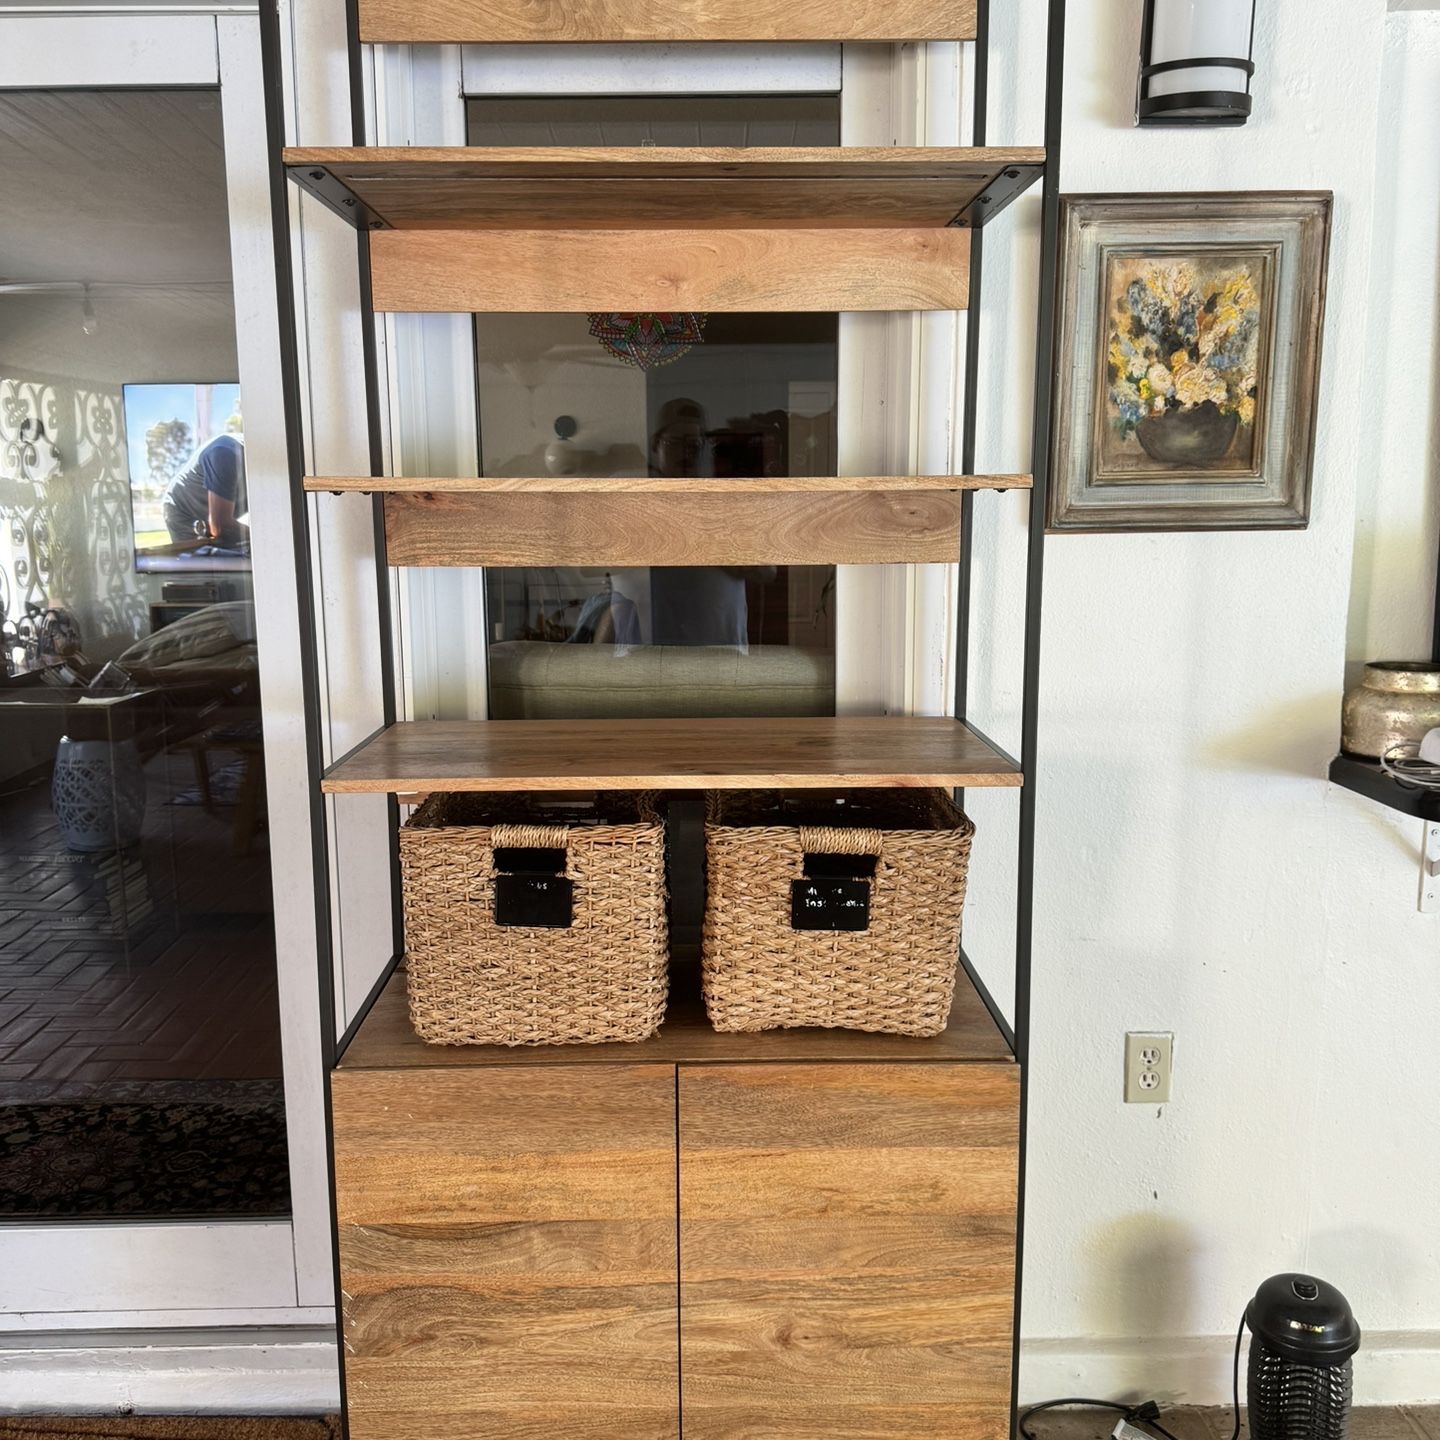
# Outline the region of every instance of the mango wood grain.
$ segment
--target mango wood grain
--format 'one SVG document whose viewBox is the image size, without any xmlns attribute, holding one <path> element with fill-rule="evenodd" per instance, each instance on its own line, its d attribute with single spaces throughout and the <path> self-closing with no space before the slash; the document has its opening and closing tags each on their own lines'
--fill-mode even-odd
<svg viewBox="0 0 1440 1440">
<path fill-rule="evenodd" d="M 742 1436 L 810 1440 L 839 1436 L 1003 1440 L 1008 1436 L 1018 1157 L 1019 1076 L 1014 1065 L 682 1066 L 679 1071 L 681 1328 L 684 1370 L 682 1426 L 687 1440 Z"/>
<path fill-rule="evenodd" d="M 393 724 L 326 772 L 321 788 L 330 793 L 460 790 L 533 790 L 1019 786 L 1023 780 L 1016 766 L 963 724 L 944 717 L 848 717 L 582 720 L 420 721 Z"/>
<path fill-rule="evenodd" d="M 384 498 L 387 559 L 394 566 L 729 566 L 795 564 L 955 563 L 960 549 L 961 493 L 941 490 L 898 492 L 764 493 L 636 495 L 473 493 L 387 494 Z"/>
<path fill-rule="evenodd" d="M 336 1073 L 333 1083 L 334 1142 L 350 1430 L 353 1440 L 428 1440 L 438 1433 L 475 1439 L 561 1433 L 596 1440 L 673 1440 L 678 1434 L 675 1264 L 674 1071 L 668 1066 L 608 1067 L 601 1087 L 573 1068 L 364 1071 Z"/>
<path fill-rule="evenodd" d="M 412 147 L 287 148 L 284 159 L 299 183 L 312 183 L 316 172 L 328 172 L 390 226 L 403 229 L 705 230 L 948 227 L 992 181 L 1013 169 L 1020 184 L 1044 161 L 1044 150 L 1032 148 L 894 147 Z"/>
<path fill-rule="evenodd" d="M 974 39 L 976 31 L 975 0 L 787 0 L 787 4 L 769 0 L 552 0 L 522 5 L 510 0 L 360 0 L 358 15 L 360 41 L 367 43 L 542 43 L 726 41 L 737 42 L 834 41 L 897 43 L 906 41 Z"/>
<path fill-rule="evenodd" d="M 704 1018 L 695 968 L 678 964 L 672 968 L 670 1003 L 660 1033 L 645 1042 L 551 1047 L 437 1046 L 420 1041 L 409 1023 L 403 971 L 392 977 L 340 1060 L 343 1070 L 371 1070 L 489 1066 L 512 1068 L 632 1065 L 638 1063 L 748 1063 L 857 1061 L 954 1062 L 1011 1062 L 1009 1049 L 963 969 L 957 974 L 954 1005 L 947 1029 L 936 1037 L 908 1037 L 837 1030 L 797 1029 L 743 1034 L 715 1032 Z"/>
<path fill-rule="evenodd" d="M 372 290 L 376 310 L 398 312 L 515 312 L 560 313 L 648 309 L 714 312 L 897 311 L 960 310 L 968 305 L 969 229 L 648 229 L 571 229 L 400 229 L 376 231 L 371 238 Z M 603 219 L 613 201 L 600 182 L 594 218 Z M 795 220 L 809 220 L 809 207 L 797 206 Z"/>
<path fill-rule="evenodd" d="M 662 494 L 674 493 L 742 495 L 863 491 L 892 492 L 1031 488 L 1032 476 L 1022 474 L 995 475 L 811 476 L 694 476 L 528 476 L 436 477 L 414 476 L 304 476 L 303 485 L 307 491 L 428 494 L 433 493 L 496 493 L 569 495 Z"/>
</svg>

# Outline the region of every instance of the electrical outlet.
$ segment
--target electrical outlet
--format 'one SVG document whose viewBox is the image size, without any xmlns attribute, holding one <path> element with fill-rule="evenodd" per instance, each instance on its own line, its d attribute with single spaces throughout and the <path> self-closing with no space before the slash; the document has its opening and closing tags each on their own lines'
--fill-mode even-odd
<svg viewBox="0 0 1440 1440">
<path fill-rule="evenodd" d="M 1168 1032 L 1128 1032 L 1125 1038 L 1125 1098 L 1126 1103 L 1164 1104 L 1170 1100 L 1173 1044 L 1173 1034 Z"/>
</svg>

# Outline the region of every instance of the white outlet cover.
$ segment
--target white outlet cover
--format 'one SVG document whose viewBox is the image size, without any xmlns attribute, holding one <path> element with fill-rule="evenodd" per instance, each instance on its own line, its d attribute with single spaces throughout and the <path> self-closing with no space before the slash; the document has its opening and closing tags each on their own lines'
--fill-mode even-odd
<svg viewBox="0 0 1440 1440">
<path fill-rule="evenodd" d="M 1174 1037 L 1172 1032 L 1127 1032 L 1125 1039 L 1125 1074 L 1124 1097 L 1126 1103 L 1162 1105 L 1170 1101 Z"/>
</svg>

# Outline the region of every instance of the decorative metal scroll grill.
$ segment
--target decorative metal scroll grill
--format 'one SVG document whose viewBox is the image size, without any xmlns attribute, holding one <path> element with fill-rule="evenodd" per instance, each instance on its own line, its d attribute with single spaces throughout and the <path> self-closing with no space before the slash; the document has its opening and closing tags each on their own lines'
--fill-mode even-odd
<svg viewBox="0 0 1440 1440">
<path fill-rule="evenodd" d="M 149 612 L 133 570 L 130 502 L 119 389 L 83 386 L 66 380 L 0 376 L 0 612 L 8 644 L 34 644 L 37 617 L 50 607 L 61 607 L 75 618 L 86 648 L 117 649 L 146 632 Z"/>
</svg>

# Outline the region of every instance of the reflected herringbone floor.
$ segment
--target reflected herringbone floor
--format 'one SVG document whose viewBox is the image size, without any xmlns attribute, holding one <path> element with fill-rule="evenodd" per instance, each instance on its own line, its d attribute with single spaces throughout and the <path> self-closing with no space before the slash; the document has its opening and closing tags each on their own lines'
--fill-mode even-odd
<svg viewBox="0 0 1440 1440">
<path fill-rule="evenodd" d="M 281 1074 L 270 880 L 263 838 L 250 856 L 233 856 L 230 812 L 166 803 L 189 778 L 161 756 L 150 762 L 150 798 L 142 843 L 120 855 L 76 855 L 66 849 L 52 815 L 46 784 L 36 783 L 0 800 L 0 1100 L 24 1101 L 108 1093 L 114 1081 L 277 1077 Z"/>
</svg>

